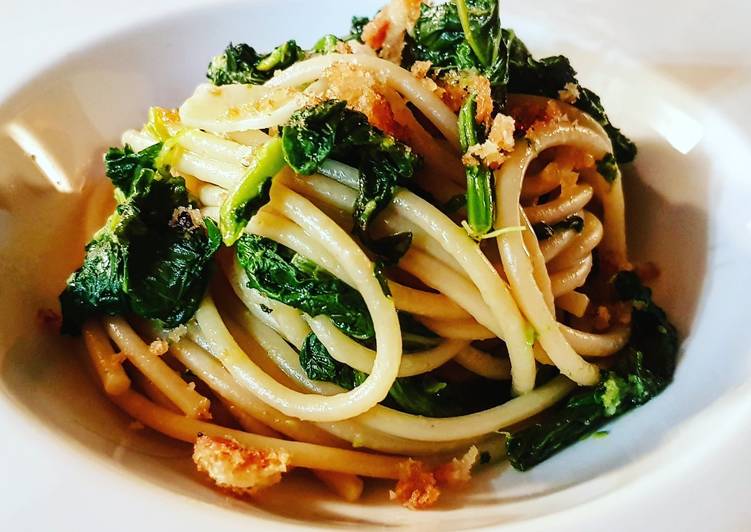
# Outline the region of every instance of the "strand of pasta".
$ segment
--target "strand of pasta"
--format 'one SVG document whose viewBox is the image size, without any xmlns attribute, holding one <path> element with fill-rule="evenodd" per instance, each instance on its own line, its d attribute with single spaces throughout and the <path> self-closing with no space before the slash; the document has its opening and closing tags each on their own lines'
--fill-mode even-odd
<svg viewBox="0 0 751 532">
<path fill-rule="evenodd" d="M 154 404 L 136 392 L 129 390 L 110 398 L 116 404 L 132 417 L 149 427 L 170 437 L 191 443 L 195 442 L 198 434 L 216 437 L 231 437 L 241 444 L 251 448 L 268 451 L 278 451 L 283 450 L 290 454 L 290 466 L 322 470 L 371 477 L 391 479 L 399 479 L 400 465 L 406 459 L 401 457 L 374 454 L 295 441 L 277 439 L 228 428 L 176 414 Z"/>
<path fill-rule="evenodd" d="M 418 316 L 415 318 L 433 332 L 444 338 L 459 340 L 484 340 L 497 338 L 497 335 L 492 331 L 479 323 L 472 317 L 467 319 L 449 320 L 442 320 Z"/>
<path fill-rule="evenodd" d="M 599 244 L 603 236 L 603 226 L 597 217 L 585 210 L 581 214 L 584 223 L 581 233 L 577 234 L 569 245 L 564 249 L 553 259 L 547 263 L 548 272 L 554 272 L 566 269 L 570 267 L 585 257 L 591 254 L 592 250 Z"/>
<path fill-rule="evenodd" d="M 180 378 L 158 355 L 153 353 L 138 335 L 122 317 L 115 316 L 103 318 L 103 323 L 110 337 L 133 365 L 151 381 L 186 415 L 194 417 L 209 417 L 209 403 L 208 399 L 200 395 L 187 383 Z"/>
<path fill-rule="evenodd" d="M 352 418 L 371 408 L 386 396 L 398 370 L 398 363 L 401 353 L 401 345 L 394 347 L 397 356 L 393 367 L 379 368 L 379 359 L 377 355 L 373 371 L 365 382 L 353 390 L 332 396 L 311 395 L 298 392 L 280 384 L 249 359 L 230 334 L 210 296 L 206 296 L 196 312 L 195 318 L 213 353 L 233 377 L 237 381 L 266 403 L 287 415 L 310 421 L 335 421 Z M 397 332 L 397 340 L 401 341 Z"/>
<path fill-rule="evenodd" d="M 397 309 L 422 316 L 440 319 L 461 319 L 470 317 L 470 314 L 445 295 L 440 293 L 435 293 L 417 289 L 389 280 L 388 284 Z"/>
<path fill-rule="evenodd" d="M 481 294 L 499 324 L 508 347 L 512 368 L 512 386 L 516 393 L 526 393 L 534 388 L 536 370 L 534 357 L 527 339 L 527 325 L 507 287 L 475 242 L 470 239 L 466 232 L 428 202 L 405 190 L 400 190 L 393 199 L 394 206 L 400 214 L 435 237 L 446 251 L 456 258 L 477 287 L 482 287 Z"/>
<path fill-rule="evenodd" d="M 100 322 L 96 320 L 89 320 L 82 326 L 82 335 L 94 367 L 106 393 L 110 395 L 116 395 L 125 391 L 130 387 L 130 380 L 122 366 L 122 357 L 115 354 L 109 344 L 109 337 Z"/>
<path fill-rule="evenodd" d="M 503 333 L 498 322 L 483 298 L 480 291 L 473 282 L 424 253 L 411 248 L 399 261 L 399 267 L 411 274 L 427 285 L 439 291 L 461 307 L 483 326 L 491 331 L 496 336 L 503 339 Z"/>
<path fill-rule="evenodd" d="M 562 295 L 582 286 L 585 282 L 592 268 L 593 260 L 591 255 L 587 255 L 578 262 L 566 269 L 557 272 L 550 275 L 551 285 L 554 297 Z"/>
<path fill-rule="evenodd" d="M 556 199 L 538 206 L 527 207 L 523 210 L 532 224 L 543 222 L 549 224 L 555 224 L 565 219 L 569 214 L 580 210 L 591 201 L 593 194 L 593 188 L 589 185 L 576 185 L 571 187 L 564 193 Z"/>
<path fill-rule="evenodd" d="M 375 355 L 374 351 L 354 341 L 336 327 L 329 317 L 323 315 L 306 319 L 311 329 L 326 348 L 334 359 L 366 374 L 371 372 Z M 446 340 L 434 348 L 402 356 L 398 377 L 407 377 L 422 374 L 441 366 L 450 360 L 462 349 L 468 345 L 467 341 Z"/>
<path fill-rule="evenodd" d="M 341 387 L 331 383 L 312 380 L 308 378 L 300 364 L 298 354 L 274 330 L 260 322 L 255 316 L 245 312 L 233 315 L 243 324 L 243 331 L 250 333 L 262 349 L 262 355 L 273 361 L 278 371 L 269 372 L 279 382 L 292 387 L 296 385 L 301 389 L 324 395 L 332 395 L 344 391 Z M 427 455 L 442 452 L 451 452 L 467 447 L 473 443 L 474 439 L 462 439 L 443 442 L 438 444 L 398 437 L 364 426 L 355 419 L 328 423 L 315 423 L 318 427 L 357 446 L 365 446 L 375 450 L 391 453 L 401 453 L 413 455 Z M 200 330 L 197 335 L 192 330 L 192 334 L 201 344 Z M 256 362 L 260 364 L 260 360 L 253 358 Z M 251 358 L 255 355 L 250 353 Z"/>
<path fill-rule="evenodd" d="M 384 83 L 396 90 L 405 97 L 440 130 L 443 135 L 456 149 L 459 145 L 458 138 L 457 120 L 456 116 L 439 97 L 425 87 L 413 76 L 409 72 L 397 65 L 377 57 L 358 54 L 347 55 L 335 53 L 331 53 L 296 63 L 278 74 L 265 84 L 270 87 L 296 87 L 312 82 L 320 78 L 325 70 L 336 63 L 344 63 L 361 67 L 372 71 L 380 75 Z"/>
<path fill-rule="evenodd" d="M 600 377 L 598 368 L 582 359 L 565 340 L 557 323 L 535 281 L 532 267 L 520 233 L 504 233 L 497 238 L 499 251 L 515 298 L 525 315 L 532 323 L 539 337 L 539 341 L 545 351 L 562 373 L 581 385 L 594 385 Z M 557 123 L 535 132 L 534 147 L 526 140 L 520 140 L 511 156 L 495 174 L 496 186 L 496 196 L 499 200 L 496 228 L 520 225 L 519 201 L 522 182 L 528 165 L 542 150 L 555 146 L 574 145 L 601 157 L 610 150 L 609 141 L 595 132 L 578 125 Z M 556 288 L 551 278 L 551 284 L 555 296 Z"/>
<path fill-rule="evenodd" d="M 530 222 L 522 210 L 520 216 L 526 229 L 521 236 L 525 247 L 529 254 L 530 260 L 532 265 L 535 281 L 543 296 L 545 302 L 552 315 L 555 311 L 555 304 L 550 280 L 546 266 L 545 258 L 541 250 L 540 246 Z"/>
<path fill-rule="evenodd" d="M 452 360 L 470 371 L 485 378 L 495 380 L 508 380 L 510 377 L 511 364 L 508 358 L 501 358 L 493 356 L 470 345 L 460 351 Z"/>
</svg>

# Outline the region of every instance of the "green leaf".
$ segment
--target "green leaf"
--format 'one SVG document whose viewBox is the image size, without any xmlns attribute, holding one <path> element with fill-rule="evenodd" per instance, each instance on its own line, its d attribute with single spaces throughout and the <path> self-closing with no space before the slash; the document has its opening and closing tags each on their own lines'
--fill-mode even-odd
<svg viewBox="0 0 751 532">
<path fill-rule="evenodd" d="M 603 178 L 610 183 L 614 182 L 617 178 L 619 174 L 619 170 L 617 162 L 613 154 L 607 154 L 601 159 L 596 162 L 597 171 L 603 176 Z"/>
<path fill-rule="evenodd" d="M 362 340 L 368 340 L 374 337 L 373 325 L 365 303 L 359 292 L 310 261 L 299 256 L 291 250 L 271 240 L 254 235 L 243 234 L 236 243 L 236 254 L 239 262 L 248 275 L 248 287 L 255 289 L 270 298 L 301 310 L 311 316 L 326 315 L 330 317 L 336 326 L 350 336 Z"/>
<path fill-rule="evenodd" d="M 309 379 L 334 383 L 346 389 L 353 389 L 364 381 L 367 375 L 335 360 L 312 331 L 306 338 L 299 353 L 300 363 Z"/>
<path fill-rule="evenodd" d="M 278 138 L 273 138 L 255 150 L 245 175 L 230 193 L 221 206 L 219 222 L 223 241 L 228 246 L 232 246 L 242 233 L 250 219 L 268 200 L 268 191 L 272 179 L 285 165 L 282 147 L 282 141 Z"/>
<path fill-rule="evenodd" d="M 268 54 L 260 54 L 253 48 L 243 43 L 235 45 L 230 43 L 223 53 L 213 58 L 208 68 L 207 75 L 214 85 L 237 84 L 261 84 L 270 79 L 276 71 L 284 69 L 305 57 L 305 51 L 298 46 L 294 40 L 290 40 L 279 46 Z"/>
<path fill-rule="evenodd" d="M 364 28 L 371 20 L 367 17 L 353 16 L 351 20 L 351 27 L 349 35 L 344 38 L 344 40 L 356 40 L 362 43 L 362 33 Z"/>
<path fill-rule="evenodd" d="M 184 179 L 170 175 L 164 168 L 157 169 L 163 146 L 158 144 L 135 154 L 128 146 L 122 149 L 111 148 L 105 157 L 107 173 L 117 187 L 120 201 L 115 212 L 87 246 L 83 265 L 70 277 L 60 299 L 63 318 L 62 333 L 77 334 L 87 317 L 103 314 L 124 314 L 130 312 L 145 318 L 157 320 L 169 328 L 186 322 L 194 313 L 206 288 L 211 271 L 211 260 L 220 244 L 219 231 L 211 220 L 197 226 L 191 212 L 194 206 L 189 199 Z"/>
<path fill-rule="evenodd" d="M 133 193 L 134 185 L 142 175 L 142 170 L 148 169 L 155 170 L 154 162 L 162 148 L 162 143 L 157 143 L 139 152 L 134 152 L 132 148 L 127 144 L 122 148 L 110 147 L 104 157 L 105 171 L 115 187 L 120 190 L 123 196 L 128 196 Z"/>
<path fill-rule="evenodd" d="M 507 440 L 507 454 L 513 467 L 523 472 L 596 431 L 610 420 L 644 404 L 662 392 L 672 379 L 678 347 L 677 332 L 663 311 L 651 299 L 651 291 L 643 285 L 633 272 L 621 272 L 613 279 L 613 285 L 619 298 L 632 301 L 634 309 L 632 316 L 632 333 L 627 346 L 620 354 L 616 366 L 610 371 L 604 373 L 599 385 L 574 392 L 563 405 L 542 420 L 511 435 Z"/>
<path fill-rule="evenodd" d="M 480 64 L 487 68 L 492 67 L 498 59 L 501 42 L 501 30 L 499 14 L 499 0 L 456 0 L 458 14 L 466 40 Z"/>
<path fill-rule="evenodd" d="M 364 114 L 347 108 L 345 101 L 329 100 L 296 112 L 281 132 L 285 158 L 288 164 L 298 173 L 308 175 L 317 171 L 325 160 L 331 158 L 358 168 L 359 174 L 358 192 L 353 215 L 356 230 L 363 241 L 373 250 L 382 254 L 389 253 L 392 260 L 405 252 L 411 241 L 411 235 L 393 236 L 381 241 L 371 239 L 367 233 L 369 221 L 388 205 L 398 185 L 409 186 L 420 161 L 410 147 L 381 132 L 369 124 Z"/>
</svg>

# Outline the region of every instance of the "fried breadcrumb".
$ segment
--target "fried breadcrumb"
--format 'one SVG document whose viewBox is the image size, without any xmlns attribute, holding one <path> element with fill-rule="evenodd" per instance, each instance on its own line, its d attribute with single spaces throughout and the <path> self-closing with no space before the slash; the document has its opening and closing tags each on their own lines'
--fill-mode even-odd
<svg viewBox="0 0 751 532">
<path fill-rule="evenodd" d="M 389 492 L 390 499 L 400 502 L 405 507 L 413 510 L 422 509 L 432 506 L 440 498 L 440 491 L 437 485 L 437 482 L 432 472 L 426 470 L 423 463 L 412 459 L 409 459 L 400 465 L 400 476 L 395 489 Z"/>
<path fill-rule="evenodd" d="M 471 479 L 471 469 L 478 459 L 479 453 L 477 447 L 473 446 L 460 458 L 453 458 L 451 462 L 445 464 L 439 467 L 434 471 L 434 475 L 439 485 L 454 488 L 464 487 Z"/>
<path fill-rule="evenodd" d="M 196 440 L 192 458 L 199 471 L 205 472 L 219 487 L 227 489 L 238 495 L 251 495 L 262 489 L 278 483 L 281 479 L 281 475 L 288 470 L 289 455 L 285 450 L 274 451 L 260 450 L 244 446 L 234 439 L 229 437 L 214 437 L 202 435 Z"/>
<path fill-rule="evenodd" d="M 407 508 L 413 510 L 425 509 L 435 504 L 440 496 L 442 487 L 454 489 L 462 487 L 471 480 L 471 470 L 479 455 L 478 449 L 473 445 L 461 458 L 455 458 L 432 471 L 428 470 L 422 462 L 409 459 L 400 465 L 400 475 L 395 489 L 389 492 L 390 499 L 398 501 Z"/>
</svg>

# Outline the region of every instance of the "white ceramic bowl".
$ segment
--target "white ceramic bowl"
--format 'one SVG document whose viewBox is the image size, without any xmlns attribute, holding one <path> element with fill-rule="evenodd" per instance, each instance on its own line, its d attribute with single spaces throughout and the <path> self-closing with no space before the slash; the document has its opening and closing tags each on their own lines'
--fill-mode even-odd
<svg viewBox="0 0 751 532">
<path fill-rule="evenodd" d="M 614 47 L 599 17 L 560 11 L 557 2 L 530 7 L 511 1 L 504 22 L 511 24 L 537 53 L 560 52 L 570 56 L 585 83 L 600 93 L 614 122 L 639 143 L 639 156 L 625 177 L 632 255 L 638 260 L 654 260 L 664 272 L 654 293 L 678 326 L 684 341 L 675 383 L 657 399 L 610 425 L 608 438 L 584 441 L 528 473 L 520 474 L 503 465 L 480 474 L 469 491 L 449 497 L 435 510 L 415 514 L 387 502 L 388 483 L 368 488 L 362 505 L 337 502 L 298 472 L 249 503 L 218 495 L 195 474 L 188 458 L 191 449 L 146 431 L 129 430 L 129 420 L 100 396 L 85 371 L 79 342 L 51 334 L 37 323 L 38 310 L 52 308 L 68 274 L 80 263 L 83 246 L 111 208 L 111 189 L 102 176 L 101 154 L 126 128 L 142 125 L 149 105 L 177 106 L 202 79 L 208 60 L 231 40 L 266 48 L 293 36 L 307 45 L 326 32 L 345 33 L 351 14 L 371 14 L 381 2 L 365 2 L 346 7 L 336 0 L 286 2 L 261 1 L 192 10 L 124 30 L 79 51 L 40 73 L 0 104 L 0 417 L 6 434 L 14 428 L 35 439 L 35 453 L 5 459 L 8 484 L 30 485 L 25 461 L 44 460 L 39 450 L 61 459 L 37 478 L 88 497 L 85 514 L 94 520 L 77 529 L 86 531 L 98 519 L 116 530 L 163 524 L 190 530 L 217 523 L 227 530 L 312 523 L 320 527 L 413 525 L 437 530 L 486 526 L 555 523 L 544 518 L 566 510 L 586 508 L 617 493 L 653 490 L 658 477 L 672 482 L 721 449 L 734 436 L 739 418 L 748 411 L 749 356 L 749 206 L 751 202 L 750 160 L 747 135 L 711 102 L 658 74 L 648 60 L 629 58 Z M 96 512 L 116 505 L 99 490 L 123 497 L 120 513 Z M 748 470 L 747 457 L 738 462 Z"/>
</svg>

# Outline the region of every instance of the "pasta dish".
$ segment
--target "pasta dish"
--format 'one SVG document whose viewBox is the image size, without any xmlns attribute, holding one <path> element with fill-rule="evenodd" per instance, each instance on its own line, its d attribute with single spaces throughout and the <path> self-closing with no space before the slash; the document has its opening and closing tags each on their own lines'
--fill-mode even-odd
<svg viewBox="0 0 751 532">
<path fill-rule="evenodd" d="M 610 122 L 597 95 L 581 85 L 566 56 L 536 59 L 513 31 L 502 26 L 497 0 L 458 0 L 441 3 L 393 0 L 370 20 L 355 17 L 348 36 L 325 35 L 307 50 L 292 39 L 264 54 L 246 44 L 232 44 L 209 62 L 207 79 L 178 109 L 151 107 L 142 128 L 130 130 L 104 156 L 105 171 L 114 188 L 116 208 L 86 246 L 83 261 L 60 296 L 63 334 L 81 335 L 105 395 L 140 425 L 193 445 L 193 462 L 220 488 L 244 497 L 279 482 L 291 469 L 306 469 L 346 501 L 359 499 L 365 478 L 394 479 L 390 498 L 413 510 L 435 505 L 442 491 L 468 484 L 473 471 L 507 459 L 516 470 L 528 470 L 659 394 L 672 380 L 678 346 L 677 333 L 644 284 L 657 276 L 656 266 L 629 262 L 620 166 L 635 159 L 636 145 Z"/>
</svg>

